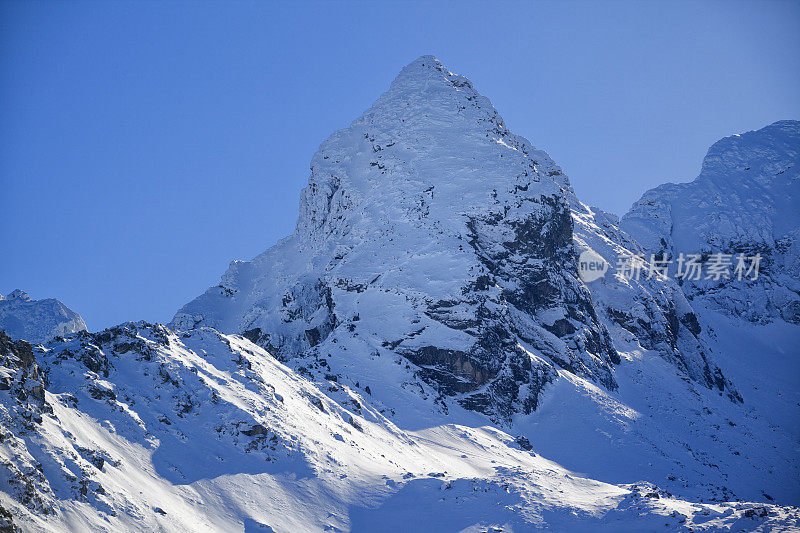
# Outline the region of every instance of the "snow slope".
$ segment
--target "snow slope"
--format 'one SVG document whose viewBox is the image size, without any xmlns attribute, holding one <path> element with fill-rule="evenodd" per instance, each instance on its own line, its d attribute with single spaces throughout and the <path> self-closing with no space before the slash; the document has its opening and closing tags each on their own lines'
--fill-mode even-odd
<svg viewBox="0 0 800 533">
<path fill-rule="evenodd" d="M 33 342 L 44 342 L 58 336 L 66 336 L 76 332 L 86 330 L 86 326 L 81 316 L 56 299 L 33 300 L 24 291 L 17 289 L 4 298 L 0 293 L 0 330 L 4 330 L 9 336 L 18 339 L 23 339 Z"/>
<path fill-rule="evenodd" d="M 25 531 L 376 531 L 440 530 L 499 531 L 550 529 L 562 531 L 723 530 L 797 524 L 800 517 L 796 509 L 753 503 L 691 503 L 646 483 L 613 486 L 571 472 L 527 449 L 499 429 L 446 424 L 417 431 L 403 431 L 370 406 L 367 399 L 342 384 L 309 382 L 242 337 L 223 335 L 207 327 L 178 335 L 159 325 L 129 323 L 95 334 L 82 334 L 33 350 L 26 342 L 0 338 L 4 372 L 15 375 L 10 389 L 0 391 L 2 420 L 0 504 Z M 336 387 L 348 403 L 335 403 L 326 393 Z"/>
</svg>

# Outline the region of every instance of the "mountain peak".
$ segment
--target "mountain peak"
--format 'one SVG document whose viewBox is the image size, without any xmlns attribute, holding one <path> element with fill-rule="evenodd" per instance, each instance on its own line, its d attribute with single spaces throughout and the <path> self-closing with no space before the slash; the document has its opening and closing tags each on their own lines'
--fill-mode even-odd
<svg viewBox="0 0 800 533">
<path fill-rule="evenodd" d="M 588 291 L 576 280 L 570 208 L 565 189 L 569 183 L 547 154 L 510 132 L 489 100 L 477 92 L 467 78 L 451 72 L 432 56 L 422 56 L 403 68 L 389 89 L 360 117 L 325 141 L 313 158 L 308 186 L 302 193 L 296 233 L 252 261 L 232 266 L 218 285 L 180 310 L 172 323 L 181 330 L 204 325 L 247 334 L 285 360 L 339 354 L 326 362 L 332 375 L 354 364 L 371 367 L 376 376 L 395 370 L 372 358 L 377 350 L 391 360 L 399 356 L 408 362 L 408 375 L 388 383 L 379 394 L 419 399 L 396 385 L 417 376 L 440 395 L 454 397 L 455 404 L 502 420 L 534 408 L 544 384 L 555 378 L 559 364 L 614 389 L 611 366 L 619 358 L 597 316 L 580 310 L 591 306 Z M 553 307 L 560 308 L 546 316 L 574 317 L 574 323 L 554 325 L 537 316 Z M 553 359 L 532 358 L 528 349 L 549 354 Z"/>
<path fill-rule="evenodd" d="M 464 211 L 485 211 L 488 204 L 497 202 L 493 190 L 528 190 L 528 181 L 536 180 L 535 195 L 559 195 L 569 183 L 546 153 L 535 149 L 527 140 L 511 133 L 489 99 L 479 94 L 467 78 L 451 72 L 432 56 L 422 56 L 403 68 L 391 85 L 363 115 L 325 141 L 312 159 L 309 186 L 303 191 L 297 231 L 310 236 L 313 241 L 334 231 L 345 229 L 344 211 L 355 213 L 359 205 L 376 207 L 376 218 L 396 208 L 417 211 L 418 195 L 424 194 L 430 214 L 429 220 L 461 220 Z"/>
<path fill-rule="evenodd" d="M 402 70 L 411 70 L 411 71 L 423 69 L 429 69 L 440 70 L 444 68 L 441 62 L 432 54 L 426 54 L 419 57 L 405 66 Z"/>
<path fill-rule="evenodd" d="M 753 257 L 757 252 L 762 258 L 758 278 L 745 282 L 720 284 L 708 279 L 687 280 L 681 287 L 694 299 L 707 300 L 713 307 L 737 317 L 745 317 L 754 322 L 769 322 L 779 318 L 791 323 L 800 323 L 800 298 L 796 289 L 800 275 L 800 217 L 797 213 L 797 202 L 800 197 L 800 121 L 782 120 L 760 129 L 723 138 L 712 145 L 703 162 L 699 176 L 693 182 L 662 185 L 645 193 L 622 219 L 622 227 L 643 246 L 648 254 L 664 254 L 674 259 L 680 254 L 703 253 L 743 254 Z"/>
<path fill-rule="evenodd" d="M 749 181 L 750 177 L 757 172 L 773 177 L 778 172 L 788 170 L 787 163 L 794 167 L 800 160 L 800 120 L 781 120 L 759 129 L 722 138 L 711 146 L 703 162 L 701 174 L 720 174 L 725 181 L 734 176 L 744 177 Z"/>
<path fill-rule="evenodd" d="M 402 68 L 395 80 L 393 84 L 408 78 L 422 78 L 430 76 L 439 76 L 452 74 L 434 55 L 423 55 Z"/>
<path fill-rule="evenodd" d="M 490 101 L 475 90 L 470 80 L 463 76 L 452 72 L 432 55 L 423 55 L 402 68 L 387 90 L 361 118 L 368 120 L 381 116 L 384 120 L 393 119 L 408 124 L 408 114 L 413 115 L 429 111 L 441 117 L 448 116 L 455 118 L 494 118 L 503 123 Z M 412 120 L 409 124 L 417 124 Z"/>
<path fill-rule="evenodd" d="M 16 289 L 8 295 L 8 299 L 11 300 L 15 299 L 23 301 L 30 301 L 31 299 L 28 293 L 20 289 Z"/>
<path fill-rule="evenodd" d="M 464 92 L 463 97 L 473 100 L 481 95 L 474 91 L 471 83 L 466 77 L 453 73 L 447 68 L 433 55 L 423 55 L 402 68 L 391 84 L 389 90 L 376 101 L 371 110 L 376 107 L 385 107 L 387 103 L 405 100 L 407 105 L 414 107 L 428 106 L 444 97 L 451 100 L 455 92 Z M 426 98 L 419 98 L 423 93 Z"/>
<path fill-rule="evenodd" d="M 0 296 L 0 330 L 4 330 L 9 337 L 34 342 L 44 342 L 58 336 L 66 336 L 86 329 L 86 325 L 80 315 L 56 299 L 33 300 L 26 292 L 20 289 L 16 289 L 5 298 Z"/>
</svg>

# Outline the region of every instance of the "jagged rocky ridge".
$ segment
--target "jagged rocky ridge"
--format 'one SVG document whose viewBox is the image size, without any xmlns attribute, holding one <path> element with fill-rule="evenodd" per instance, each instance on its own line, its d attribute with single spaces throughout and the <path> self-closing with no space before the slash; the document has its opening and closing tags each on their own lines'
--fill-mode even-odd
<svg viewBox="0 0 800 533">
<path fill-rule="evenodd" d="M 448 398 L 501 422 L 535 409 L 544 388 L 562 369 L 590 379 L 609 390 L 615 390 L 614 365 L 621 361 L 599 311 L 616 321 L 701 383 L 737 395 L 699 342 L 691 307 L 669 279 L 608 290 L 606 301 L 600 305 L 577 276 L 575 244 L 606 240 L 605 232 L 621 233 L 616 227 L 604 231 L 575 197 L 565 175 L 547 154 L 509 131 L 489 100 L 479 94 L 467 79 L 450 72 L 431 56 L 425 56 L 405 67 L 392 85 L 364 115 L 323 143 L 312 161 L 308 188 L 303 191 L 296 232 L 250 262 L 233 262 L 220 283 L 178 311 L 172 323 L 178 330 L 206 326 L 244 334 L 285 361 L 307 359 L 292 365 L 322 374 L 348 375 L 348 361 L 361 369 L 376 357 L 403 357 L 413 377 L 425 381 L 410 388 L 426 390 L 446 408 Z M 342 366 L 334 354 L 346 352 Z"/>
<path fill-rule="evenodd" d="M 4 298 L 0 293 L 0 329 L 13 338 L 26 340 L 30 342 L 44 342 L 58 336 L 67 336 L 76 332 L 86 330 L 86 326 L 80 315 L 56 299 L 50 299 L 34 300 L 24 291 L 17 289 Z"/>
<path fill-rule="evenodd" d="M 41 486 L 46 480 L 44 474 L 28 461 L 19 460 L 19 455 L 25 448 L 24 441 L 19 437 L 29 432 L 34 432 L 41 423 L 43 414 L 52 413 L 52 409 L 45 400 L 46 375 L 36 362 L 32 347 L 28 342 L 20 340 L 15 341 L 0 330 L 0 418 L 0 444 L 2 448 L 0 455 L 0 489 L 33 512 L 44 514 L 53 513 L 53 507 L 42 497 Z M 13 523 L 13 514 L 0 503 L 0 531 L 19 532 L 18 526 Z"/>
<path fill-rule="evenodd" d="M 758 130 L 725 138 L 714 144 L 704 159 L 700 175 L 690 183 L 668 183 L 646 192 L 623 218 L 622 227 L 642 245 L 646 254 L 654 254 L 676 262 L 679 254 L 701 254 L 706 263 L 714 253 L 730 254 L 735 267 L 737 254 L 762 255 L 758 279 L 684 280 L 682 288 L 689 298 L 732 316 L 742 316 L 753 322 L 768 322 L 777 319 L 800 324 L 800 121 L 784 120 Z"/>
</svg>

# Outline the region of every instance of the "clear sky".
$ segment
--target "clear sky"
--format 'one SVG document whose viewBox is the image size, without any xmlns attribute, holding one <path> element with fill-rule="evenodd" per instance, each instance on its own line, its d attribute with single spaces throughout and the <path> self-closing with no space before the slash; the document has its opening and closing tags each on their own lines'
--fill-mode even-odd
<svg viewBox="0 0 800 533">
<path fill-rule="evenodd" d="M 168 321 L 177 308 L 215 283 L 231 259 L 249 259 L 292 231 L 311 156 L 328 135 L 356 118 L 381 94 L 402 67 L 422 54 L 434 54 L 451 70 L 465 75 L 495 104 L 511 130 L 547 150 L 566 171 L 582 201 L 621 214 L 648 188 L 666 181 L 688 181 L 697 175 L 705 150 L 718 138 L 800 115 L 800 2 L 696 2 L 334 3 L 92 2 L 0 2 L 0 293 L 23 287 L 35 298 L 57 297 L 83 315 L 91 331 L 127 320 Z"/>
</svg>

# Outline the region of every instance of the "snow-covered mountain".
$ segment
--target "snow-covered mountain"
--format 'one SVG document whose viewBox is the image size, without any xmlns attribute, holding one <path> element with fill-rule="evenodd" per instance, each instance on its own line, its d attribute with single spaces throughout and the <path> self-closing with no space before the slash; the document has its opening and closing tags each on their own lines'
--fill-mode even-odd
<svg viewBox="0 0 800 533">
<path fill-rule="evenodd" d="M 12 338 L 23 339 L 33 342 L 44 342 L 58 336 L 67 336 L 77 332 L 86 330 L 86 326 L 80 315 L 56 299 L 32 300 L 26 292 L 16 289 L 6 297 L 0 294 L 0 329 Z"/>
<path fill-rule="evenodd" d="M 296 233 L 252 261 L 234 263 L 218 285 L 177 313 L 173 324 L 183 329 L 204 325 L 244 333 L 286 360 L 304 355 L 326 362 L 328 352 L 347 352 L 343 360 L 362 366 L 375 357 L 399 357 L 415 367 L 397 385 L 420 373 L 435 388 L 428 395 L 458 396 L 460 404 L 500 418 L 534 409 L 543 386 L 556 376 L 553 361 L 614 388 L 611 366 L 619 359 L 606 332 L 593 313 L 588 292 L 575 278 L 569 206 L 555 177 L 560 173 L 547 156 L 508 131 L 489 101 L 477 93 L 467 79 L 449 72 L 429 55 L 406 66 L 388 90 L 363 116 L 325 141 L 311 162 L 311 177 L 302 197 Z"/>
<path fill-rule="evenodd" d="M 431 57 L 422 57 L 405 68 L 387 91 L 364 115 L 323 143 L 313 159 L 295 233 L 250 262 L 234 262 L 219 284 L 178 311 L 172 324 L 179 329 L 208 326 L 245 335 L 303 374 L 320 381 L 333 380 L 369 392 L 371 403 L 402 427 L 426 427 L 446 419 L 475 423 L 472 410 L 544 447 L 562 461 L 598 476 L 652 476 L 691 498 L 765 498 L 762 493 L 796 503 L 799 497 L 790 480 L 800 471 L 792 447 L 798 432 L 788 423 L 798 413 L 792 391 L 772 403 L 751 402 L 726 375 L 723 357 L 730 372 L 747 375 L 748 347 L 758 344 L 762 332 L 741 327 L 749 342 L 732 345 L 719 341 L 706 313 L 701 317 L 672 278 L 658 275 L 628 280 L 615 265 L 620 254 L 642 254 L 646 251 L 621 229 L 615 217 L 580 204 L 561 169 L 545 153 L 509 131 L 489 101 Z M 577 275 L 576 256 L 589 249 L 602 256 L 610 267 L 603 278 L 584 284 Z M 557 424 L 542 420 L 543 407 L 563 393 Z M 775 368 L 790 364 L 781 357 L 795 331 L 789 329 L 775 348 Z M 747 387 L 752 393 L 777 378 L 766 371 Z M 593 452 L 562 444 L 567 432 L 578 442 L 592 442 Z M 585 419 L 578 425 L 570 418 L 580 404 Z M 762 467 L 781 464 L 780 474 Z M 763 439 L 782 443 L 765 449 Z M 552 426 L 544 434 L 536 426 Z"/>
<path fill-rule="evenodd" d="M 180 310 L 172 323 L 181 330 L 204 325 L 244 334 L 285 361 L 302 357 L 321 374 L 354 375 L 353 382 L 366 371 L 386 373 L 382 359 L 397 359 L 407 369 L 389 390 L 378 392 L 380 400 L 420 394 L 434 398 L 446 409 L 445 397 L 502 422 L 535 409 L 545 386 L 557 378 L 559 368 L 613 390 L 617 387 L 612 367 L 621 361 L 589 291 L 577 276 L 572 210 L 582 210 L 560 168 L 543 152 L 509 131 L 489 100 L 479 94 L 466 78 L 451 73 L 432 57 L 425 56 L 405 67 L 386 93 L 361 117 L 323 143 L 312 161 L 310 183 L 303 192 L 296 232 L 250 262 L 234 262 L 219 284 Z M 668 359 L 707 386 L 731 389 L 717 368 L 692 345 L 691 310 L 679 291 L 664 281 L 670 294 L 649 310 L 661 327 L 648 328 L 646 346 L 655 330 L 671 345 L 663 350 Z M 588 233 L 597 228 L 590 218 L 583 218 Z M 681 352 L 678 338 L 693 346 Z M 415 383 L 404 391 L 393 390 L 408 383 Z M 629 300 L 621 302 L 627 317 Z"/>
<path fill-rule="evenodd" d="M 643 246 L 647 254 L 658 254 L 677 262 L 679 255 L 702 254 L 705 262 L 718 253 L 730 255 L 734 270 L 739 253 L 749 258 L 760 253 L 761 259 L 758 278 L 706 280 L 704 276 L 697 280 L 686 278 L 682 288 L 688 296 L 733 316 L 742 316 L 752 321 L 763 322 L 779 319 L 800 324 L 800 121 L 778 121 L 762 129 L 724 138 L 713 145 L 704 159 L 700 175 L 691 183 L 665 184 L 646 192 L 623 218 L 621 226 Z M 745 266 L 749 268 L 752 261 L 746 261 Z"/>
<path fill-rule="evenodd" d="M 580 203 L 565 175 L 546 153 L 509 131 L 489 100 L 431 56 L 413 61 L 364 115 L 328 139 L 314 157 L 295 232 L 253 260 L 233 262 L 219 284 L 182 308 L 169 327 L 132 322 L 94 334 L 83 332 L 35 346 L 0 335 L 0 522 L 12 519 L 27 530 L 398 531 L 528 531 L 767 530 L 800 526 L 797 444 L 800 439 L 800 391 L 794 346 L 800 345 L 800 327 L 787 320 L 747 321 L 710 304 L 665 275 L 629 278 L 619 269 L 618 256 L 651 253 L 652 245 L 631 238 L 614 216 Z M 578 276 L 578 257 L 586 251 L 602 259 L 606 272 L 591 282 Z"/>
</svg>

